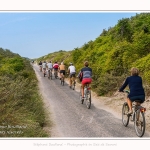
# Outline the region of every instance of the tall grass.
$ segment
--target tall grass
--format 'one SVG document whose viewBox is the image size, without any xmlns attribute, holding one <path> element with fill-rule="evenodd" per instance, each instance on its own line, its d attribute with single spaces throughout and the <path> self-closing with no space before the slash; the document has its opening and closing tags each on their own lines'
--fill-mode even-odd
<svg viewBox="0 0 150 150">
<path fill-rule="evenodd" d="M 25 66 L 24 70 L 15 74 L 16 75 L 11 75 L 0 76 L 0 129 L 0 137 L 46 137 L 50 136 L 44 129 L 45 126 L 51 126 L 51 124 L 48 118 L 48 113 L 44 106 L 44 104 L 38 90 L 37 80 L 34 72 L 28 61 L 24 60 Z"/>
</svg>

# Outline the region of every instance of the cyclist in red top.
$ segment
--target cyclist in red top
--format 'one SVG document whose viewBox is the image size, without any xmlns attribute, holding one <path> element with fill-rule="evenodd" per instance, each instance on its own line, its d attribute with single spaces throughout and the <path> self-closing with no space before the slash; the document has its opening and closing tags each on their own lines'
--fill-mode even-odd
<svg viewBox="0 0 150 150">
<path fill-rule="evenodd" d="M 55 74 L 56 72 L 56 77 L 58 77 L 58 71 L 59 65 L 56 61 L 53 65 L 54 71 Z"/>
</svg>

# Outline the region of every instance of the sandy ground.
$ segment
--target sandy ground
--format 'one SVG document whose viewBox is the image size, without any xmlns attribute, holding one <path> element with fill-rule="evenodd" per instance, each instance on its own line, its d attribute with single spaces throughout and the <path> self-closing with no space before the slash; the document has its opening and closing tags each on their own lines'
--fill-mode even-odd
<svg viewBox="0 0 150 150">
<path fill-rule="evenodd" d="M 108 111 L 118 118 L 122 119 L 122 106 L 123 104 L 126 100 L 126 95 L 127 97 L 126 93 L 124 93 L 118 92 L 114 93 L 114 95 L 110 97 L 97 96 L 97 94 L 93 92 L 92 93 L 92 103 L 96 106 L 102 105 L 101 106 L 102 108 Z M 150 97 L 148 97 L 142 105 L 143 106 L 146 108 L 145 116 L 146 124 L 146 131 L 150 132 Z M 79 91 L 80 85 L 78 82 L 76 85 L 76 91 Z M 68 84 L 69 83 L 68 80 L 69 79 L 65 80 Z"/>
</svg>

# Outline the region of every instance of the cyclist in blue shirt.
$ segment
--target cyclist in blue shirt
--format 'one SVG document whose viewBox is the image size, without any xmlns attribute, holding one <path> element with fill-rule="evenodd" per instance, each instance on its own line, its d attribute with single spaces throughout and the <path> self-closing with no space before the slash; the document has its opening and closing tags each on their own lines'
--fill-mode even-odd
<svg viewBox="0 0 150 150">
<path fill-rule="evenodd" d="M 130 91 L 130 92 L 127 98 L 127 102 L 129 107 L 129 111 L 128 114 L 132 114 L 133 113 L 132 110 L 132 102 L 134 102 L 136 100 L 140 100 L 142 104 L 145 100 L 145 93 L 142 83 L 142 79 L 139 75 L 139 70 L 137 68 L 133 67 L 132 69 L 131 67 L 131 76 L 126 78 L 125 82 L 124 83 L 119 90 L 119 92 L 123 92 L 123 91 L 126 87 L 128 84 Z"/>
</svg>

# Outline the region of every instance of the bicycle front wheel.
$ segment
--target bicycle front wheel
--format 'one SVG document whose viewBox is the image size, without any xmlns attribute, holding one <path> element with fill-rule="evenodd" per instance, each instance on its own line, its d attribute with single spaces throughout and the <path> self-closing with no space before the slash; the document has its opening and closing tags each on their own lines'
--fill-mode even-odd
<svg viewBox="0 0 150 150">
<path fill-rule="evenodd" d="M 129 118 L 128 114 L 127 114 L 129 110 L 129 107 L 126 101 L 123 105 L 122 110 L 122 122 L 125 127 L 129 124 Z"/>
<path fill-rule="evenodd" d="M 143 136 L 145 132 L 145 128 L 146 126 L 144 113 L 139 110 L 141 109 L 138 109 L 135 113 L 135 119 L 134 126 L 136 133 L 136 134 L 138 137 L 142 137 Z"/>
<path fill-rule="evenodd" d="M 79 97 L 81 104 L 83 104 L 84 100 L 85 99 L 82 99 L 81 89 L 80 88 Z"/>
<path fill-rule="evenodd" d="M 86 98 L 85 96 L 86 100 L 86 105 L 89 110 L 91 106 L 91 92 L 89 90 L 87 94 L 86 92 Z"/>
</svg>

